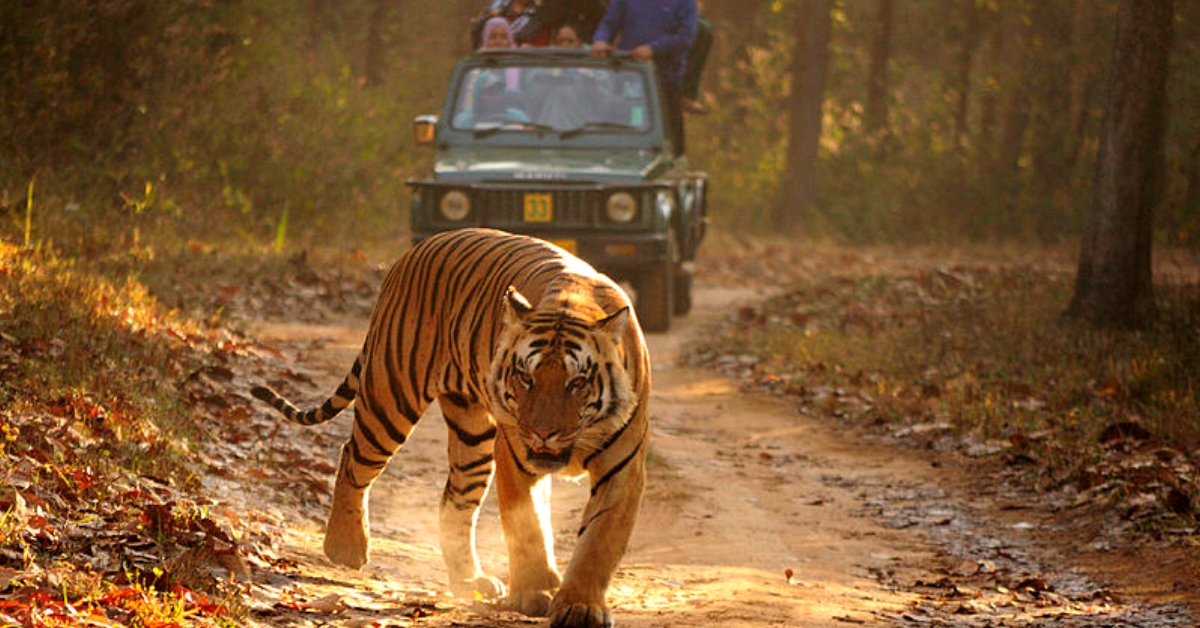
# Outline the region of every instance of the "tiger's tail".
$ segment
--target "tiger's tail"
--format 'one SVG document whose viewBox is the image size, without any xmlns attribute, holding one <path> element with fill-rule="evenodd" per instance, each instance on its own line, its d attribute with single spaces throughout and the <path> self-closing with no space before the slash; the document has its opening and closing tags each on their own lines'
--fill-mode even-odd
<svg viewBox="0 0 1200 628">
<path fill-rule="evenodd" d="M 305 410 L 299 409 L 287 399 L 267 386 L 255 386 L 250 391 L 252 396 L 269 404 L 291 422 L 303 425 L 313 425 L 326 422 L 334 418 L 352 404 L 359 391 L 361 364 L 361 355 L 334 393 L 323 402 L 321 406 Z"/>
</svg>

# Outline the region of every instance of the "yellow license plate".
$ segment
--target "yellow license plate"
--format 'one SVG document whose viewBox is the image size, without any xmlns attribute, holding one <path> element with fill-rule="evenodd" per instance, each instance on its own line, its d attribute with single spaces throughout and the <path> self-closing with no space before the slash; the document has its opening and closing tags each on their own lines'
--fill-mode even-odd
<svg viewBox="0 0 1200 628">
<path fill-rule="evenodd" d="M 572 239 L 553 239 L 547 241 L 565 250 L 574 255 L 578 255 L 578 251 L 577 242 Z"/>
<path fill-rule="evenodd" d="M 551 193 L 526 193 L 524 196 L 524 218 L 525 222 L 546 223 L 553 221 L 553 198 Z"/>
</svg>

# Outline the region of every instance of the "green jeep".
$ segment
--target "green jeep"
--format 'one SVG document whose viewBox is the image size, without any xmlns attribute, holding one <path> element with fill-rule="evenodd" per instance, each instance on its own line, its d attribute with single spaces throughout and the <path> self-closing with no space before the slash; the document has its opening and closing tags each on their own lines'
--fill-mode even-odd
<svg viewBox="0 0 1200 628">
<path fill-rule="evenodd" d="M 647 331 L 667 331 L 671 317 L 690 311 L 693 262 L 705 230 L 706 176 L 688 171 L 686 156 L 678 155 L 653 64 L 618 55 L 610 59 L 594 59 L 584 50 L 546 49 L 479 51 L 456 66 L 440 116 L 419 116 L 413 126 L 418 143 L 436 146 L 436 159 L 430 177 L 407 181 L 413 190 L 411 226 L 415 242 L 441 231 L 467 227 L 490 227 L 544 238 L 582 257 L 599 270 L 632 287 L 639 318 Z"/>
</svg>

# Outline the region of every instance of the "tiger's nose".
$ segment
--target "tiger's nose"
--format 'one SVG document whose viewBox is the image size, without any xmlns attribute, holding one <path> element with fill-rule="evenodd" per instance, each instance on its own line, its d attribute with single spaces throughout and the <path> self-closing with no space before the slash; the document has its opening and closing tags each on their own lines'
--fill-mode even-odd
<svg viewBox="0 0 1200 628">
<path fill-rule="evenodd" d="M 560 431 L 555 428 L 540 429 L 536 428 L 531 428 L 530 431 L 532 436 L 534 437 L 535 445 L 549 449 L 549 442 L 559 435 Z"/>
</svg>

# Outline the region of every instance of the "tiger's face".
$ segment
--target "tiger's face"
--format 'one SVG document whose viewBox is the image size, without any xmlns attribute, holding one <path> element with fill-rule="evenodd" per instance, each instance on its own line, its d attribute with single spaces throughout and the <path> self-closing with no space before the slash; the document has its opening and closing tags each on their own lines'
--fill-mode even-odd
<svg viewBox="0 0 1200 628">
<path fill-rule="evenodd" d="M 624 363 L 621 343 L 630 322 L 628 306 L 598 320 L 575 318 L 570 311 L 541 312 L 535 309 L 514 289 L 510 288 L 506 296 L 504 324 L 496 357 L 491 365 L 488 387 L 494 417 L 501 423 L 516 428 L 524 449 L 524 457 L 538 472 L 549 473 L 566 468 L 575 453 L 588 453 L 602 448 L 606 437 L 627 422 L 635 406 L 635 393 Z"/>
</svg>

